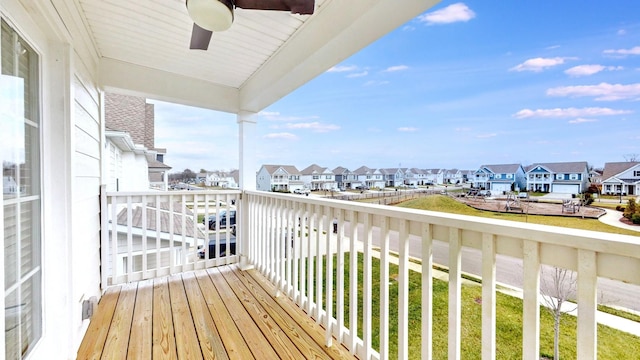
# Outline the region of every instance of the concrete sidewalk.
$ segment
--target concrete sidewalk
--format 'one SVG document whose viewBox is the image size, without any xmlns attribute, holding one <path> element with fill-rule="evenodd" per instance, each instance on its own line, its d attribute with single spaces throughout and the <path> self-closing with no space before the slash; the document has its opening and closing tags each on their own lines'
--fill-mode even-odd
<svg viewBox="0 0 640 360">
<path fill-rule="evenodd" d="M 608 225 L 630 230 L 640 232 L 640 226 L 635 226 L 626 224 L 618 220 L 623 217 L 623 213 L 616 210 L 606 209 L 605 214 L 599 218 L 600 221 Z"/>
</svg>

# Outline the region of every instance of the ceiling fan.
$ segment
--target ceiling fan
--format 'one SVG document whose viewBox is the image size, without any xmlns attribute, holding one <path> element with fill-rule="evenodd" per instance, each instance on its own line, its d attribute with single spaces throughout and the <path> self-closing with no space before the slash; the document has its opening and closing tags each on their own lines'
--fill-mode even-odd
<svg viewBox="0 0 640 360">
<path fill-rule="evenodd" d="M 233 12 L 235 8 L 259 10 L 289 11 L 294 14 L 310 15 L 314 13 L 315 0 L 186 0 L 186 5 L 189 15 L 194 21 L 190 45 L 190 49 L 194 49 L 207 50 L 214 31 L 226 31 L 231 25 L 234 18 Z"/>
</svg>

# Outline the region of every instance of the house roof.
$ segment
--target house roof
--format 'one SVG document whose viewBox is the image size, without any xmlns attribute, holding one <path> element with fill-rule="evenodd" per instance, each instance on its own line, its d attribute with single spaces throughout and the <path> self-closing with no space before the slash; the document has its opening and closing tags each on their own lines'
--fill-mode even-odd
<svg viewBox="0 0 640 360">
<path fill-rule="evenodd" d="M 366 0 L 348 1 L 348 12 L 343 1 L 333 0 L 316 0 L 314 15 L 295 15 L 287 12 L 235 9 L 234 22 L 229 30 L 215 33 L 211 39 L 208 51 L 188 49 L 193 23 L 187 12 L 184 0 L 112 0 L 60 0 L 50 4 L 52 18 L 64 18 L 69 37 L 89 48 L 77 52 L 90 72 L 95 70 L 104 89 L 111 92 L 129 94 L 233 113 L 260 111 L 353 54 L 437 4 L 440 0 L 407 0 L 399 7 L 395 1 Z"/>
<path fill-rule="evenodd" d="M 306 168 L 301 171 L 302 176 L 303 175 L 322 174 L 333 173 L 328 168 L 324 167 L 322 167 L 316 164 L 312 164 Z"/>
<path fill-rule="evenodd" d="M 527 167 L 526 172 L 530 171 L 538 166 L 541 166 L 545 168 L 554 173 L 582 173 L 588 169 L 588 164 L 585 160 L 580 162 L 568 162 L 546 163 L 535 163 Z"/>
<path fill-rule="evenodd" d="M 516 173 L 521 166 L 520 164 L 498 164 L 496 165 L 484 165 L 479 168 L 481 169 L 486 168 L 493 172 L 495 174 L 503 174 Z"/>
<path fill-rule="evenodd" d="M 611 162 L 609 163 L 605 163 L 604 169 L 602 177 L 605 181 L 630 169 L 635 166 L 640 165 L 640 162 Z"/>
<path fill-rule="evenodd" d="M 298 175 L 302 174 L 300 172 L 295 166 L 291 165 L 263 165 L 263 166 L 267 171 L 270 175 L 273 175 L 277 170 L 281 168 L 290 175 Z"/>
<path fill-rule="evenodd" d="M 156 204 L 150 202 L 146 207 L 146 227 L 142 220 L 143 206 L 136 206 L 132 208 L 132 214 L 131 225 L 135 228 L 145 228 L 151 231 L 156 231 Z M 192 238 L 199 238 L 204 239 L 205 235 L 193 222 L 194 214 L 188 209 L 186 209 L 185 216 L 185 236 Z M 169 233 L 170 229 L 170 207 L 168 202 L 160 203 L 160 232 L 165 233 Z M 173 235 L 182 235 L 182 221 L 183 217 L 182 208 L 182 204 L 176 202 L 173 205 L 173 222 L 174 226 Z M 118 212 L 117 221 L 117 225 L 128 226 L 128 220 L 127 207 Z"/>
</svg>

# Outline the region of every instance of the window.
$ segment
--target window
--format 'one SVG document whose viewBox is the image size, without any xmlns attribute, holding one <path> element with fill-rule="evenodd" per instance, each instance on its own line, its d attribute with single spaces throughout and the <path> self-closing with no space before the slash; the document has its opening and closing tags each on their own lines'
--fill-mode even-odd
<svg viewBox="0 0 640 360">
<path fill-rule="evenodd" d="M 5 22 L 0 22 L 0 157 L 3 163 L 3 204 L 4 244 L 3 248 L 5 281 L 4 295 L 5 307 L 5 359 L 21 359 L 27 357 L 42 334 L 41 294 L 41 282 L 40 227 L 41 221 L 40 150 L 39 58 L 33 49 Z"/>
<path fill-rule="evenodd" d="M 506 177 L 508 179 L 512 179 L 513 178 L 513 174 L 507 174 Z"/>
<path fill-rule="evenodd" d="M 636 177 L 640 177 L 640 171 L 636 170 L 635 172 L 634 170 L 633 176 Z"/>
<path fill-rule="evenodd" d="M 564 179 L 564 175 L 562 174 L 556 174 L 556 179 L 558 180 L 562 180 Z"/>
<path fill-rule="evenodd" d="M 578 180 L 578 174 L 570 174 L 570 180 Z"/>
</svg>

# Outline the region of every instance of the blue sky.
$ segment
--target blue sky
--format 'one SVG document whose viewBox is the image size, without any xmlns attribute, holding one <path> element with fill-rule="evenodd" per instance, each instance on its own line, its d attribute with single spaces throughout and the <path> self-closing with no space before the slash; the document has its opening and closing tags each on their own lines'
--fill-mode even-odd
<svg viewBox="0 0 640 360">
<path fill-rule="evenodd" d="M 585 161 L 599 168 L 606 162 L 625 161 L 626 154 L 640 154 L 640 3 L 636 0 L 601 1 L 589 0 L 490 1 L 471 0 L 462 2 L 445 1 L 344 61 L 263 111 L 258 117 L 258 163 L 296 165 L 300 170 L 313 163 L 331 168 L 343 166 L 353 170 L 363 165 L 374 168 L 403 167 L 476 169 L 483 164 Z M 225 170 L 237 168 L 238 131 L 235 115 L 156 102 L 156 147 L 167 147 L 166 162 L 175 170 Z"/>
</svg>

